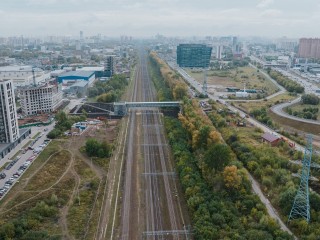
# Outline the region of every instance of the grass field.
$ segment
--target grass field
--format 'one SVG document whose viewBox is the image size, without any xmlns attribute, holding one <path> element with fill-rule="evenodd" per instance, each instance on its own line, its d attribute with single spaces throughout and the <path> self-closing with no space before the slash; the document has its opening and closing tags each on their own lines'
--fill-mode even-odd
<svg viewBox="0 0 320 240">
<path fill-rule="evenodd" d="M 246 102 L 245 101 L 241 102 L 233 102 L 233 104 L 237 107 L 242 109 L 249 113 L 250 111 L 263 108 L 264 107 L 269 108 L 274 105 L 277 104 L 290 101 L 297 97 L 293 96 L 291 96 L 287 93 L 283 93 L 285 94 L 281 94 L 271 99 L 267 100 L 258 101 Z"/>
<path fill-rule="evenodd" d="M 249 67 L 241 67 L 232 70 L 208 71 L 207 74 L 207 78 L 208 86 L 212 86 L 218 89 L 223 89 L 227 87 L 234 87 L 242 89 L 244 88 L 244 82 L 246 85 L 246 89 L 258 89 L 266 91 L 266 95 L 270 95 L 277 92 L 278 88 L 269 80 L 265 78 L 262 74 L 253 68 Z M 203 81 L 203 73 L 194 71 L 190 69 L 185 69 L 186 72 L 200 83 L 204 82 Z"/>
<path fill-rule="evenodd" d="M 24 236 L 41 234 L 42 238 L 31 238 L 34 239 L 92 239 L 95 233 L 103 195 L 105 177 L 107 173 L 109 160 L 105 159 L 94 160 L 92 165 L 89 158 L 79 150 L 85 143 L 86 139 L 90 137 L 90 131 L 87 131 L 88 135 L 84 134 L 78 137 L 53 140 L 38 157 L 6 196 L 5 198 L 0 201 L 0 233 L 14 224 L 14 231 L 18 231 L 15 226 L 21 226 L 20 234 Z M 97 138 L 101 140 L 110 141 L 114 138 L 117 130 L 114 126 L 107 129 L 103 126 L 100 126 L 100 130 L 95 132 Z M 15 234 L 11 239 L 18 239 Z"/>
<path fill-rule="evenodd" d="M 292 106 L 290 106 L 290 108 L 292 111 L 293 112 L 297 111 L 298 112 L 303 112 L 303 109 L 306 108 L 316 108 L 320 109 L 320 106 L 319 105 L 315 105 L 305 104 L 298 103 Z M 316 115 L 318 120 L 320 119 L 320 113 L 319 111 Z M 285 108 L 284 110 L 286 110 Z"/>
</svg>

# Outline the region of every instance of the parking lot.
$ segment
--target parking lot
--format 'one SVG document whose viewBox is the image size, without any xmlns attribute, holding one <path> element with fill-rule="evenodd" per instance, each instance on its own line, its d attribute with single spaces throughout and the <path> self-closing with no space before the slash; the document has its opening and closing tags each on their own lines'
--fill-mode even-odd
<svg viewBox="0 0 320 240">
<path fill-rule="evenodd" d="M 52 130 L 54 126 L 54 123 L 46 127 L 36 127 L 31 130 L 34 131 L 33 136 L 38 136 L 33 139 L 27 139 L 28 141 L 32 140 L 30 144 L 23 149 L 18 146 L 10 155 L 14 156 L 18 152 L 20 151 L 20 155 L 16 156 L 13 160 L 8 160 L 9 156 L 1 160 L 1 165 L 6 167 L 0 172 L 0 199 L 2 199 L 10 190 L 15 183 L 19 181 L 20 176 L 24 173 L 36 158 L 41 151 L 48 145 L 49 141 L 46 136 L 48 132 Z"/>
</svg>

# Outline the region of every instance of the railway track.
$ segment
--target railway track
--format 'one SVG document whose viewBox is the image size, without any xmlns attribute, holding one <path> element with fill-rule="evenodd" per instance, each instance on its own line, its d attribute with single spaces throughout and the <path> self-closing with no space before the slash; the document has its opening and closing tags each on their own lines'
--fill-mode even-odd
<svg viewBox="0 0 320 240">
<path fill-rule="evenodd" d="M 190 235 L 182 234 L 180 230 L 184 230 L 186 222 L 185 217 L 181 210 L 180 202 L 177 193 L 176 180 L 170 158 L 169 148 L 166 142 L 161 116 L 158 108 L 149 108 L 145 109 L 131 110 L 129 113 L 129 127 L 128 134 L 124 180 L 123 196 L 119 239 L 125 240 L 138 239 L 151 239 L 155 240 L 162 239 L 175 240 L 190 239 Z M 147 65 L 147 57 L 146 52 L 142 50 L 140 53 L 140 60 L 137 69 L 136 74 L 134 90 L 131 101 L 143 101 L 145 102 L 156 101 L 156 94 L 149 76 Z"/>
</svg>

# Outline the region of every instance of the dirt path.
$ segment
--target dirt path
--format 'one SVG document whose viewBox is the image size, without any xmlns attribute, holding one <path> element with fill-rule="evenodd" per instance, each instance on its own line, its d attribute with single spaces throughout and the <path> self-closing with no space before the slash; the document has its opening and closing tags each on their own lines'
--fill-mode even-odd
<svg viewBox="0 0 320 240">
<path fill-rule="evenodd" d="M 71 160 L 68 166 L 65 171 L 56 182 L 46 189 L 45 189 L 41 191 L 37 194 L 21 202 L 10 208 L 3 211 L 0 210 L 0 213 L 6 213 L 17 207 L 22 205 L 33 199 L 37 197 L 43 193 L 50 190 L 60 182 L 63 178 L 70 170 L 70 169 L 72 166 L 74 159 L 73 160 L 71 156 Z M 71 153 L 70 151 L 66 150 L 64 151 L 69 151 L 67 152 Z"/>
<path fill-rule="evenodd" d="M 75 198 L 77 193 L 79 190 L 80 183 L 81 181 L 80 177 L 75 170 L 73 165 L 70 171 L 76 180 L 76 183 L 70 196 L 68 203 L 62 208 L 60 212 L 60 216 L 59 223 L 61 227 L 63 235 L 65 238 L 66 239 L 74 239 L 74 237 L 70 235 L 68 228 L 67 219 L 67 217 L 70 207 L 72 204 Z"/>
<path fill-rule="evenodd" d="M 37 168 L 33 174 L 32 174 L 27 178 L 26 178 L 22 180 L 20 185 L 16 185 L 18 186 L 18 188 L 14 193 L 13 195 L 8 196 L 5 203 L 0 207 L 0 213 L 2 212 L 3 208 L 5 208 L 10 201 L 16 197 L 20 192 L 40 192 L 42 191 L 23 191 L 23 190 L 27 185 L 32 178 L 38 173 L 51 158 L 57 154 L 58 154 L 63 150 L 60 145 L 59 147 L 60 149 L 59 151 L 52 154 L 38 167 L 40 168 Z M 20 188 L 20 191 L 19 190 Z"/>
<path fill-rule="evenodd" d="M 271 217 L 277 221 L 283 231 L 285 231 L 291 235 L 296 239 L 297 239 L 287 226 L 284 223 L 279 216 L 279 215 L 270 202 L 264 195 L 261 190 L 259 184 L 252 176 L 248 171 L 248 175 L 250 180 L 252 184 L 253 191 L 258 195 L 261 201 L 266 207 L 267 211 L 270 216 Z"/>
</svg>

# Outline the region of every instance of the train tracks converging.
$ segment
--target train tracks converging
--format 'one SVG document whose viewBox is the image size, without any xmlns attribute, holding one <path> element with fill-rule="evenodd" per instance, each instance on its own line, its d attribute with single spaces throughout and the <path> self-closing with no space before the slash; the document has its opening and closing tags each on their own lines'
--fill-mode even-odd
<svg viewBox="0 0 320 240">
<path fill-rule="evenodd" d="M 166 142 L 161 114 L 158 108 L 150 108 L 142 110 L 137 109 L 129 111 L 129 126 L 127 140 L 123 185 L 123 193 L 121 215 L 118 238 L 123 240 L 140 239 L 170 239 L 174 240 L 181 239 L 190 239 L 186 226 L 186 219 L 183 213 L 177 187 L 177 181 L 171 161 L 169 148 Z M 147 65 L 147 53 L 141 49 L 140 54 L 140 60 L 137 67 L 134 89 L 131 100 L 148 102 L 152 101 L 156 101 L 156 94 L 149 76 Z"/>
</svg>

